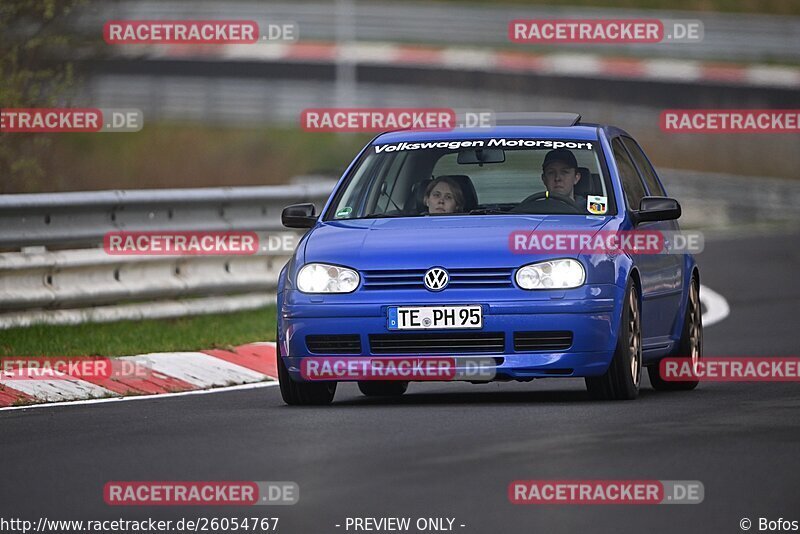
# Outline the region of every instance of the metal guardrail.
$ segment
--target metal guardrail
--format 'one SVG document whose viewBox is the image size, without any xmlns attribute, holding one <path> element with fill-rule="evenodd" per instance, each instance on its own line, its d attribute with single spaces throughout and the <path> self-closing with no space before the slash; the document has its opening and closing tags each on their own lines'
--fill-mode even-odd
<svg viewBox="0 0 800 534">
<path fill-rule="evenodd" d="M 660 169 L 659 175 L 669 195 L 679 200 L 683 213 L 680 222 L 682 227 L 701 229 L 707 236 L 724 236 L 744 232 L 774 230 L 784 227 L 796 228 L 800 223 L 800 180 L 793 180 L 746 176 L 740 176 L 675 169 Z"/>
<path fill-rule="evenodd" d="M 330 194 L 330 184 L 320 185 L 305 185 L 151 190 L 117 190 L 111 191 L 0 195 L 0 249 L 40 245 L 49 246 L 71 246 L 98 245 L 106 233 L 115 230 L 240 230 L 263 231 L 281 229 L 280 216 L 282 208 L 293 202 L 322 202 Z"/>
<path fill-rule="evenodd" d="M 256 231 L 260 236 L 286 234 L 280 223 L 280 212 L 286 205 L 297 202 L 314 202 L 320 209 L 331 190 L 330 182 L 294 186 L 114 191 L 0 196 L 0 329 L 37 323 L 63 324 L 180 316 L 258 308 L 273 301 L 277 277 L 290 251 L 264 249 L 253 255 L 223 256 L 111 256 L 100 245 L 105 234 L 117 230 L 137 231 L 224 230 Z M 684 214 L 680 221 L 685 228 L 699 228 L 708 233 L 737 231 L 762 224 L 773 229 L 779 225 L 800 223 L 800 181 L 740 177 L 676 170 L 662 169 L 660 173 L 669 193 L 682 203 Z"/>
<path fill-rule="evenodd" d="M 57 324 L 175 316 L 252 308 L 267 305 L 276 286 L 277 277 L 291 251 L 270 248 L 266 237 L 289 234 L 296 239 L 298 234 L 285 231 L 280 222 L 280 212 L 286 205 L 297 202 L 314 202 L 320 209 L 330 192 L 330 184 L 311 185 L 168 190 L 136 190 L 0 196 L 0 329 L 37 323 Z M 112 231 L 255 231 L 265 245 L 254 255 L 218 256 L 111 256 L 102 248 L 103 236 Z"/>
</svg>

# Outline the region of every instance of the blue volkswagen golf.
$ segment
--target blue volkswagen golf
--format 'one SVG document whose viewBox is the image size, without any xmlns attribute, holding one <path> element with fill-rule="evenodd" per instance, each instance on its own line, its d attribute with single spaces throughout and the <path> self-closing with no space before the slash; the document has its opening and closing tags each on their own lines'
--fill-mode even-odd
<svg viewBox="0 0 800 534">
<path fill-rule="evenodd" d="M 447 377 L 479 383 L 491 380 L 529 381 L 535 378 L 584 377 L 591 398 L 612 400 L 637 398 L 644 366 L 655 390 L 693 389 L 698 383 L 666 381 L 659 375 L 658 362 L 669 355 L 699 359 L 703 349 L 698 267 L 690 253 L 638 254 L 635 249 L 597 250 L 591 236 L 679 231 L 680 203 L 668 197 L 658 175 L 634 138 L 614 126 L 581 123 L 579 114 L 547 114 L 537 119 L 535 114 L 525 124 L 473 130 L 391 132 L 379 135 L 360 152 L 338 183 L 318 217 L 311 203 L 286 207 L 281 218 L 285 227 L 309 229 L 279 276 L 277 338 L 280 389 L 285 402 L 294 405 L 331 403 L 339 380 L 355 381 L 364 395 L 402 395 L 417 375 L 334 374 L 309 375 L 308 362 L 355 362 L 412 359 L 418 362 L 452 360 L 456 371 Z"/>
</svg>

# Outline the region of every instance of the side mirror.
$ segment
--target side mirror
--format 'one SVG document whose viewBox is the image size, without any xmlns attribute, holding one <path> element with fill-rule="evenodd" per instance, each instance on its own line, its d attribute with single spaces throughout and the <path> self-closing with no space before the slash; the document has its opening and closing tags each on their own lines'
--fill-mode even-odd
<svg viewBox="0 0 800 534">
<path fill-rule="evenodd" d="M 304 203 L 287 206 L 282 212 L 281 220 L 283 225 L 288 228 L 311 228 L 316 224 L 315 209 L 314 205 L 310 203 Z"/>
<path fill-rule="evenodd" d="M 649 196 L 641 199 L 639 210 L 633 214 L 636 223 L 656 221 L 665 221 L 678 219 L 682 213 L 680 204 L 674 198 Z"/>
</svg>

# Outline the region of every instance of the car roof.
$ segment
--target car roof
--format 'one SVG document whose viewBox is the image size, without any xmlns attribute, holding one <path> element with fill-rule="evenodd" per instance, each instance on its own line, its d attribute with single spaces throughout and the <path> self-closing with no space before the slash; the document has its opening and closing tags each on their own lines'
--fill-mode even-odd
<svg viewBox="0 0 800 534">
<path fill-rule="evenodd" d="M 581 124 L 573 126 L 497 126 L 486 128 L 457 128 L 443 131 L 427 130 L 403 130 L 383 133 L 375 138 L 371 144 L 383 145 L 388 143 L 462 139 L 510 138 L 514 137 L 527 138 L 570 139 L 576 140 L 595 141 L 599 140 L 599 129 L 605 127 L 594 124 Z"/>
</svg>

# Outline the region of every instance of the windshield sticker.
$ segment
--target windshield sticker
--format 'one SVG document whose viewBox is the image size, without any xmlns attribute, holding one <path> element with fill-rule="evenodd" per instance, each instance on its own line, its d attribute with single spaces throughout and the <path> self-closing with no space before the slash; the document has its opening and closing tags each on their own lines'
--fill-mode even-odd
<svg viewBox="0 0 800 534">
<path fill-rule="evenodd" d="M 560 148 L 573 149 L 583 149 L 592 150 L 592 143 L 556 140 L 516 139 L 495 138 L 486 140 L 465 140 L 421 142 L 404 142 L 374 146 L 376 153 L 428 149 L 449 149 L 454 150 L 464 148 L 489 147 L 512 148 L 541 148 L 556 149 Z"/>
<path fill-rule="evenodd" d="M 352 212 L 352 208 L 348 206 L 343 208 L 336 212 L 336 218 L 344 218 L 349 216 Z"/>
<path fill-rule="evenodd" d="M 596 196 L 589 195 L 587 198 L 587 210 L 591 213 L 597 215 L 601 215 L 606 213 L 607 209 L 607 197 L 603 196 Z"/>
</svg>

